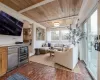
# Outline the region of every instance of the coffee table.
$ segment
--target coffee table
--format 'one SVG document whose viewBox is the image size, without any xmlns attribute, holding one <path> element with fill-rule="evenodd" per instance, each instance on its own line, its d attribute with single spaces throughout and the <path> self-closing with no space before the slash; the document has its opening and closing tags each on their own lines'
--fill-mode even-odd
<svg viewBox="0 0 100 80">
<path fill-rule="evenodd" d="M 54 56 L 54 52 L 58 50 L 56 49 L 48 49 L 49 54 L 50 52 L 50 57 L 51 57 L 53 53 Z"/>
</svg>

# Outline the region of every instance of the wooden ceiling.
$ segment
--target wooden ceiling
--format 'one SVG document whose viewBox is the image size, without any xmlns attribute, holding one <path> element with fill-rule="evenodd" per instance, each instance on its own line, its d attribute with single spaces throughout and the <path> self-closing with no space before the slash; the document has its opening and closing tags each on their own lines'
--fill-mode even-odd
<svg viewBox="0 0 100 80">
<path fill-rule="evenodd" d="M 18 11 L 19 11 L 33 5 L 38 3 L 42 1 L 45 1 L 43 0 L 2 0 L 2 4 L 3 3 L 9 7 L 10 7 L 15 10 Z"/>
<path fill-rule="evenodd" d="M 77 19 L 75 18 L 67 18 L 70 17 L 76 16 L 78 15 L 82 4 L 82 0 L 55 0 L 51 2 L 41 6 L 31 9 L 22 13 L 24 15 L 32 19 L 46 27 L 53 27 L 54 22 L 59 22 L 61 26 L 65 26 L 73 23 L 74 19 Z M 17 11 L 23 10 L 24 9 L 37 3 L 44 1 L 45 0 L 4 0 L 1 2 L 8 6 L 16 10 Z"/>
</svg>

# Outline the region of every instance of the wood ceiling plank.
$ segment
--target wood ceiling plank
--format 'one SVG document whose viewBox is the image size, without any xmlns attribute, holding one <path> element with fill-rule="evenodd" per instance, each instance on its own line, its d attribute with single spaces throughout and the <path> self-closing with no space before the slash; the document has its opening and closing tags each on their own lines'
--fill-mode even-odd
<svg viewBox="0 0 100 80">
<path fill-rule="evenodd" d="M 42 23 L 40 24 L 46 27 L 50 27 L 48 28 L 53 27 L 51 25 L 46 22 L 44 22 Z"/>
<path fill-rule="evenodd" d="M 19 11 L 33 5 L 40 2 L 44 1 L 45 0 L 2 0 L 2 3 L 10 7 L 15 10 Z"/>
<path fill-rule="evenodd" d="M 18 0 L 10 0 L 10 1 L 18 6 L 20 5 Z"/>
<path fill-rule="evenodd" d="M 35 4 L 40 2 L 45 0 L 30 0 L 30 1 Z M 28 0 L 28 1 L 29 1 L 29 0 Z"/>
<path fill-rule="evenodd" d="M 65 24 L 65 20 L 64 22 L 63 17 L 66 17 L 78 15 L 82 4 L 82 0 L 55 0 L 46 4 L 35 8 L 22 13 L 23 14 L 28 17 L 36 21 L 37 22 L 41 22 L 42 25 L 49 27 L 53 26 L 52 25 L 51 23 L 56 19 L 62 18 L 62 22 L 64 26 Z M 26 8 L 31 6 L 42 1 L 45 1 L 43 0 L 4 0 L 1 2 L 8 6 L 18 11 L 19 11 Z M 46 22 L 45 22 L 43 21 L 48 21 Z M 47 22 L 49 21 L 51 22 Z"/>
<path fill-rule="evenodd" d="M 24 13 L 25 12 L 33 9 L 41 6 L 51 2 L 55 0 L 45 0 L 41 2 L 28 7 L 24 9 L 19 11 L 19 13 Z"/>
<path fill-rule="evenodd" d="M 28 14 L 29 12 L 28 18 L 30 14 L 32 16 L 29 18 L 33 19 L 43 25 L 46 26 L 50 27 L 53 26 L 52 21 L 55 21 L 53 20 L 58 18 L 58 22 L 60 17 L 61 19 L 62 17 L 62 23 L 64 23 L 60 25 L 66 25 L 67 24 L 63 19 L 63 17 L 66 17 L 78 15 L 80 8 L 82 4 L 82 2 L 81 4 L 82 0 L 56 0 L 54 1 L 49 3 L 41 6 L 37 8 L 27 11 Z M 25 15 L 26 12 L 22 13 L 26 16 L 27 16 L 27 14 Z"/>
<path fill-rule="evenodd" d="M 40 7 L 36 8 L 36 9 L 32 10 L 33 13 L 35 11 L 37 15 L 35 15 L 36 19 L 39 19 L 40 22 L 41 20 L 48 20 L 48 19 L 42 9 L 42 11 Z M 36 17 L 36 16 L 38 16 Z M 32 15 L 33 15 L 33 14 Z M 38 17 L 38 18 L 37 18 Z"/>
<path fill-rule="evenodd" d="M 26 11 L 30 13 L 30 11 L 33 11 L 33 13 L 36 13 L 37 12 L 37 15 L 38 13 L 42 13 L 40 14 L 41 16 L 39 18 L 41 18 L 41 21 L 44 21 L 44 19 L 42 19 L 43 16 L 46 17 L 49 21 L 51 19 L 59 18 L 64 16 L 62 16 L 63 12 L 61 11 L 61 9 L 57 0 L 47 4 L 39 7 L 28 11 Z M 35 16 L 35 15 L 32 15 Z M 38 17 L 37 17 L 38 18 Z M 40 22 L 40 21 L 39 22 Z"/>
<path fill-rule="evenodd" d="M 30 5 L 26 4 L 28 3 L 24 1 L 23 2 L 20 0 L 11 0 L 11 2 L 12 2 L 18 6 L 20 8 L 18 10 L 22 9 Z M 21 7 L 21 5 L 22 5 L 22 6 Z"/>
<path fill-rule="evenodd" d="M 23 14 L 26 15 L 27 17 L 30 17 L 32 19 L 34 18 L 35 21 L 37 22 L 37 21 L 41 21 L 43 19 L 43 20 L 48 20 L 44 13 L 40 8 L 35 8 L 34 10 L 31 10 L 24 13 Z M 28 13 L 29 15 L 27 15 Z M 27 13 L 27 14 L 24 14 Z M 29 16 L 29 15 L 31 15 Z M 30 17 L 31 16 L 31 17 Z"/>
<path fill-rule="evenodd" d="M 69 4 L 70 16 L 75 15 L 75 8 L 73 2 L 75 0 L 69 0 Z"/>
<path fill-rule="evenodd" d="M 69 16 L 69 0 L 58 0 L 59 2 L 59 4 L 63 13 L 63 17 L 68 16 Z"/>
<path fill-rule="evenodd" d="M 83 0 L 77 0 L 76 9 L 76 10 L 75 14 L 79 14 L 79 12 L 81 8 Z"/>
<path fill-rule="evenodd" d="M 1 3 L 3 0 L 0 0 Z"/>
<path fill-rule="evenodd" d="M 31 17 L 32 20 L 34 17 L 30 15 L 30 14 L 26 12 L 26 13 L 23 14 L 26 15 L 29 17 Z"/>
<path fill-rule="evenodd" d="M 30 0 L 24 0 L 27 4 L 28 5 L 32 5 L 32 2 L 34 6 L 34 2 L 33 2 Z"/>
<path fill-rule="evenodd" d="M 3 0 L 2 3 L 16 10 L 19 10 L 20 9 L 19 6 L 14 3 L 10 0 Z M 12 6 L 12 4 L 13 4 L 13 5 Z"/>
<path fill-rule="evenodd" d="M 62 12 L 60 7 L 59 4 L 58 0 L 56 0 L 48 4 L 41 6 L 45 14 L 46 16 L 47 14 L 48 20 L 57 18 L 60 17 L 58 18 L 62 17 L 63 12 Z"/>
</svg>

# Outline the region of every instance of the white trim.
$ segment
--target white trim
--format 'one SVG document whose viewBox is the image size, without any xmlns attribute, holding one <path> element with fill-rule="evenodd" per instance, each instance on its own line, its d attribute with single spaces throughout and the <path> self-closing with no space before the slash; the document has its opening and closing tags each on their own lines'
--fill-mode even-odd
<svg viewBox="0 0 100 80">
<path fill-rule="evenodd" d="M 31 6 L 19 11 L 19 13 L 22 13 L 35 8 L 46 4 L 51 2 L 55 0 L 45 0 L 41 2 Z"/>
</svg>

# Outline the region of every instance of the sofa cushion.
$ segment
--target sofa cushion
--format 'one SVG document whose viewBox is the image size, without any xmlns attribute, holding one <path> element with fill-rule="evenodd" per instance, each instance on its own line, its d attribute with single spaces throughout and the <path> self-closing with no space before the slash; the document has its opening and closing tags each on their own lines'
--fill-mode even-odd
<svg viewBox="0 0 100 80">
<path fill-rule="evenodd" d="M 59 47 L 59 44 L 55 44 L 54 47 Z"/>
<path fill-rule="evenodd" d="M 65 45 L 63 44 L 55 44 L 54 47 L 63 47 Z"/>
<path fill-rule="evenodd" d="M 59 44 L 59 47 L 64 47 L 64 44 Z"/>
</svg>

